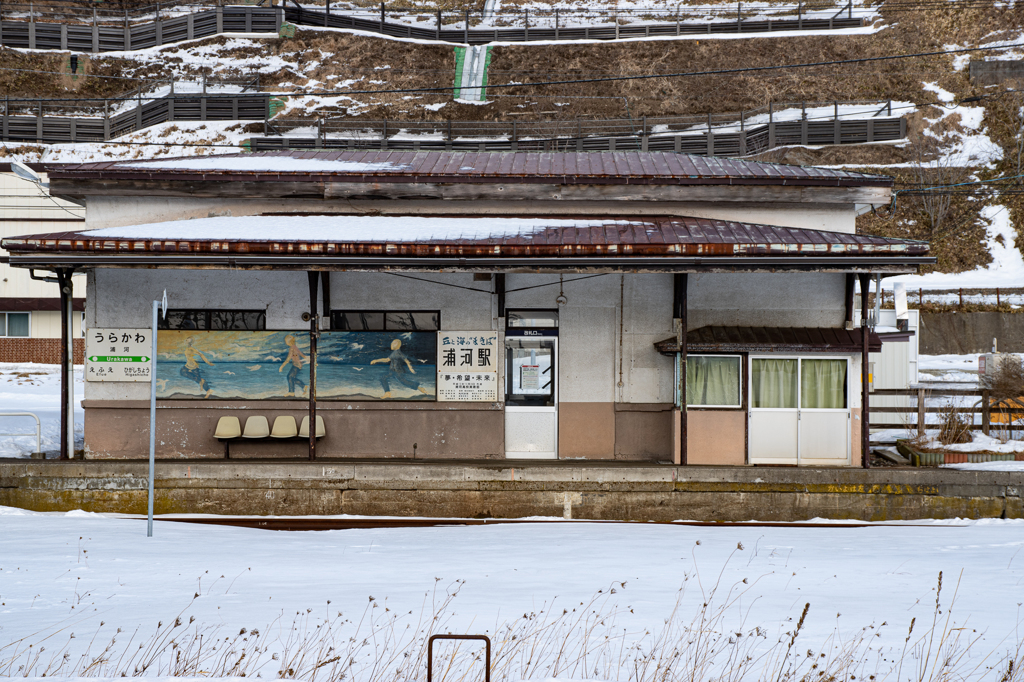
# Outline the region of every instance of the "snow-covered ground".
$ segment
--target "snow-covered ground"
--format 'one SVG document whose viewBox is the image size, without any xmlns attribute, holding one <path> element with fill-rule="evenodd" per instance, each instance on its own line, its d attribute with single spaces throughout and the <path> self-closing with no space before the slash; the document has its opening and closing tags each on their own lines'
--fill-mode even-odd
<svg viewBox="0 0 1024 682">
<path fill-rule="evenodd" d="M 58 365 L 0 363 L 0 412 L 33 412 L 40 418 L 42 435 L 42 448 L 44 452 L 55 453 L 59 451 L 60 441 L 60 374 Z M 35 431 L 35 421 L 30 417 L 4 417 L 0 422 L 0 457 L 27 457 L 35 450 L 36 442 L 35 436 L 7 437 L 4 433 L 27 433 Z M 81 365 L 75 368 L 76 419 L 75 424 L 76 449 L 82 448 L 84 413 L 80 405 L 84 389 Z"/>
<path fill-rule="evenodd" d="M 425 666 L 416 639 L 430 632 L 489 634 L 495 642 L 495 679 L 685 680 L 705 680 L 774 679 L 778 667 L 833 669 L 845 657 L 855 661 L 839 679 L 1001 679 L 1007 651 L 1020 655 L 1024 559 L 1024 521 L 934 521 L 854 527 L 826 522 L 811 528 L 788 526 L 701 527 L 684 525 L 544 522 L 486 526 L 283 532 L 157 522 L 153 539 L 145 538 L 145 521 L 83 513 L 41 514 L 0 507 L 0 674 L 63 676 L 82 672 L 92 658 L 102 659 L 87 674 L 112 677 L 150 662 L 146 675 L 253 676 L 315 678 L 313 667 L 326 661 L 320 679 L 423 680 Z M 940 614 L 935 609 L 941 571 Z M 453 648 L 441 644 L 441 658 Z"/>
</svg>

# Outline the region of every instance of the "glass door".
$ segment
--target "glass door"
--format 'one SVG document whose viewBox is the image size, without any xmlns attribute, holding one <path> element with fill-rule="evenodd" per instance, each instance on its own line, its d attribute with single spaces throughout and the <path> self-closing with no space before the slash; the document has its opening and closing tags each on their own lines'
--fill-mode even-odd
<svg viewBox="0 0 1024 682">
<path fill-rule="evenodd" d="M 557 458 L 557 401 L 556 378 L 557 337 L 506 336 L 505 343 L 506 368 L 505 425 L 506 458 Z"/>
</svg>

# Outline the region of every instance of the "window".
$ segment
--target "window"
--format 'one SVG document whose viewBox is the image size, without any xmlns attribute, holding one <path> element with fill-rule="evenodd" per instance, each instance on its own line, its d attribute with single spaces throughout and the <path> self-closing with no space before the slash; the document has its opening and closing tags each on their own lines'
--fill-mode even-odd
<svg viewBox="0 0 1024 682">
<path fill-rule="evenodd" d="M 0 336 L 13 337 L 29 337 L 29 323 L 30 313 L 27 312 L 21 313 L 10 312 L 12 313 L 0 313 Z"/>
<path fill-rule="evenodd" d="M 741 391 L 741 357 L 736 356 L 688 355 L 686 361 L 687 387 L 687 407 L 719 407 L 738 408 L 742 406 Z"/>
<path fill-rule="evenodd" d="M 751 361 L 751 403 L 753 408 L 785 409 L 845 409 L 847 405 L 847 363 L 846 359 L 786 358 L 758 358 Z"/>
<path fill-rule="evenodd" d="M 440 311 L 357 311 L 331 310 L 331 329 L 341 331 L 435 331 L 440 330 Z"/>
<path fill-rule="evenodd" d="M 266 313 L 262 310 L 214 310 L 192 309 L 169 309 L 165 318 L 161 316 L 159 320 L 159 329 L 175 330 L 239 330 L 258 331 L 266 329 Z"/>
<path fill-rule="evenodd" d="M 507 328 L 558 328 L 558 310 L 506 310 L 506 324 Z"/>
</svg>

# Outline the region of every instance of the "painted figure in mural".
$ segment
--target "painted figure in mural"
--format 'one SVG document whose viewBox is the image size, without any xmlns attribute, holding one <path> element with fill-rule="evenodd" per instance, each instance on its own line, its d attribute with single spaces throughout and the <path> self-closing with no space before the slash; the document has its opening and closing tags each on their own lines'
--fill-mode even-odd
<svg viewBox="0 0 1024 682">
<path fill-rule="evenodd" d="M 372 360 L 369 364 L 390 363 L 388 372 L 380 378 L 380 382 L 385 392 L 382 398 L 387 399 L 391 397 L 390 381 L 396 381 L 412 389 L 417 389 L 421 393 L 427 394 L 427 390 L 416 381 L 403 375 L 407 369 L 410 374 L 416 373 L 409 359 L 401 350 L 401 340 L 395 338 L 391 343 L 390 347 L 392 351 L 388 357 Z"/>
<path fill-rule="evenodd" d="M 203 353 L 194 347 L 195 339 L 191 336 L 186 338 L 186 346 L 184 352 L 186 363 L 180 370 L 180 375 L 185 378 L 195 382 L 199 385 L 200 391 L 205 391 L 205 397 L 209 397 L 212 393 L 212 388 L 203 373 L 196 359 L 197 356 L 209 366 L 213 366 L 213 363 L 209 361 Z"/>
<path fill-rule="evenodd" d="M 299 397 L 299 393 L 296 389 L 297 385 L 301 385 L 303 394 L 306 394 L 308 387 L 302 380 L 298 378 L 298 374 L 302 367 L 304 362 L 308 362 L 307 356 L 298 348 L 294 336 L 288 335 L 284 340 L 288 346 L 287 357 L 279 369 L 279 372 L 283 371 L 285 367 L 291 365 L 287 374 L 288 392 L 293 394 L 295 397 Z"/>
</svg>

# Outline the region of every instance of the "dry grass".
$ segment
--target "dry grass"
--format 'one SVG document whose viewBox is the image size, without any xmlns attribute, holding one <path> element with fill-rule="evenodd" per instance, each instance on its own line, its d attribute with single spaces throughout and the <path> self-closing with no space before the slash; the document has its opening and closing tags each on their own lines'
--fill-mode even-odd
<svg viewBox="0 0 1024 682">
<path fill-rule="evenodd" d="M 835 624 L 833 634 L 823 637 L 812 604 L 806 603 L 794 614 L 780 614 L 780 625 L 747 623 L 757 577 L 730 585 L 721 582 L 726 566 L 709 584 L 698 572 L 686 574 L 673 611 L 659 626 L 632 633 L 617 625 L 616 618 L 631 607 L 618 607 L 627 583 L 614 583 L 588 601 L 562 606 L 555 601 L 487 630 L 493 644 L 491 675 L 498 682 L 544 678 L 615 679 L 633 682 L 832 682 L 840 680 L 915 680 L 921 682 L 972 680 L 1023 682 L 1024 651 L 1020 642 L 1002 640 L 999 651 L 982 651 L 979 632 L 962 626 L 953 618 L 956 595 L 944 604 L 940 572 L 931 625 L 917 629 L 911 619 L 901 652 L 881 647 L 875 642 L 888 623 L 863 627 L 851 635 Z M 425 678 L 427 641 L 431 635 L 450 632 L 460 581 L 425 594 L 420 611 L 395 612 L 386 601 L 370 597 L 363 613 L 353 618 L 326 606 L 295 613 L 292 619 L 234 633 L 197 623 L 184 612 L 149 632 L 110 632 L 105 623 L 86 640 L 77 641 L 66 622 L 0 648 L 0 676 L 256 676 L 315 681 L 420 682 Z M 435 648 L 434 677 L 441 682 L 465 682 L 479 677 L 483 651 L 476 643 L 441 644 Z M 807 641 L 809 629 L 817 629 L 814 641 Z M 739 544 L 730 559 L 745 549 Z"/>
</svg>

